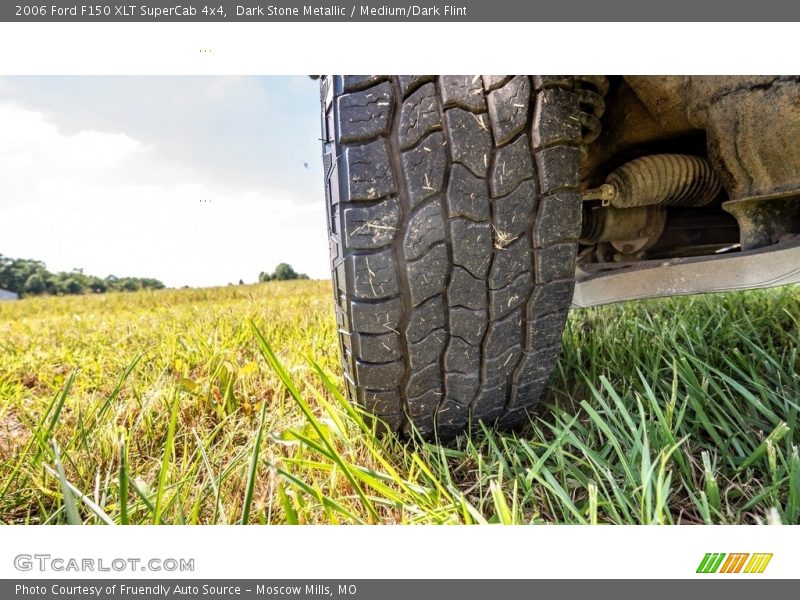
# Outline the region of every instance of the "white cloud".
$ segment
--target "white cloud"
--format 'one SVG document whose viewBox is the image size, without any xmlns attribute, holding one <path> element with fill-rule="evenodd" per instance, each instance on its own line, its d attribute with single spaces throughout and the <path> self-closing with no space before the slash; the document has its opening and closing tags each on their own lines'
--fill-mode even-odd
<svg viewBox="0 0 800 600">
<path fill-rule="evenodd" d="M 0 130 L 3 134 L 0 138 L 0 169 L 17 169 L 34 168 L 42 172 L 70 172 L 76 168 L 87 170 L 108 169 L 145 152 L 149 149 L 141 142 L 132 139 L 123 133 L 109 133 L 94 131 L 81 131 L 73 135 L 62 135 L 54 125 L 46 121 L 43 114 L 11 104 L 0 104 Z"/>
<path fill-rule="evenodd" d="M 219 285 L 240 280 L 253 281 L 260 270 L 271 269 L 278 262 L 288 262 L 313 277 L 328 277 L 324 208 L 321 200 L 303 204 L 288 201 L 278 192 L 267 189 L 243 190 L 235 182 L 225 183 L 171 157 L 162 155 L 156 142 L 135 139 L 123 132 L 83 130 L 67 135 L 42 114 L 17 104 L 0 103 L 0 223 L 4 224 L 0 252 L 7 255 L 42 259 L 55 271 L 83 267 L 87 273 L 149 276 L 159 278 L 169 285 Z"/>
</svg>

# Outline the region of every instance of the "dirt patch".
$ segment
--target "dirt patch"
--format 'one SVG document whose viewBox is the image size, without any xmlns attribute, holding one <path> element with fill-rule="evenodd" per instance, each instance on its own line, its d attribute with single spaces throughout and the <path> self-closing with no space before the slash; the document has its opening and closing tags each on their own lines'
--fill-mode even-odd
<svg viewBox="0 0 800 600">
<path fill-rule="evenodd" d="M 0 462 L 7 460 L 23 445 L 29 434 L 28 430 L 19 420 L 13 412 L 0 416 Z"/>
</svg>

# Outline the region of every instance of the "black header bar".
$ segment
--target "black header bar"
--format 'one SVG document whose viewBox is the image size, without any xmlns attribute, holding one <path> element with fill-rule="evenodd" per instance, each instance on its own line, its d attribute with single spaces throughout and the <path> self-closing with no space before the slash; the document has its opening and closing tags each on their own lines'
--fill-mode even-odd
<svg viewBox="0 0 800 600">
<path fill-rule="evenodd" d="M 800 20 L 800 3 L 783 0 L 672 0 L 668 2 L 656 0 L 496 0 L 380 0 L 375 2 L 344 0 L 340 1 L 286 0 L 247 1 L 213 0 L 184 0 L 136 2 L 78 2 L 74 0 L 41 0 L 37 2 L 26 0 L 4 0 L 0 5 L 0 22 L 327 22 L 407 21 L 412 22 L 720 22 L 783 22 Z M 676 30 L 676 44 L 680 39 L 680 31 Z M 602 32 L 598 32 L 598 43 L 602 43 Z"/>
</svg>

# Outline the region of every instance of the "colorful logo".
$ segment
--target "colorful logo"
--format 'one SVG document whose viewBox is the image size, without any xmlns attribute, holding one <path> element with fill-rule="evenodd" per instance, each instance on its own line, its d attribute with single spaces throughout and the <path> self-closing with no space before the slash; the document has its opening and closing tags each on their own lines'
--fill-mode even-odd
<svg viewBox="0 0 800 600">
<path fill-rule="evenodd" d="M 728 554 L 724 553 L 706 553 L 696 570 L 697 573 L 724 573 L 728 574 L 749 573 L 763 573 L 773 557 L 773 553 L 732 553 Z"/>
</svg>

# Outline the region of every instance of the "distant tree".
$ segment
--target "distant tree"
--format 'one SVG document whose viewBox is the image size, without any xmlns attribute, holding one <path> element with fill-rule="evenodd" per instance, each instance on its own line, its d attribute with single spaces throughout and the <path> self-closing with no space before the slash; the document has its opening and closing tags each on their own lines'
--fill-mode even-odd
<svg viewBox="0 0 800 600">
<path fill-rule="evenodd" d="M 165 285 L 159 280 L 151 278 L 139 278 L 137 279 L 142 289 L 153 289 L 155 290 L 160 289 L 164 289 Z"/>
<path fill-rule="evenodd" d="M 275 270 L 271 275 L 267 273 L 263 272 L 259 274 L 259 282 L 275 281 L 278 280 L 283 281 L 287 280 L 308 279 L 307 274 L 297 273 L 292 266 L 286 263 L 281 263 L 276 266 Z"/>
<path fill-rule="evenodd" d="M 273 279 L 278 280 L 290 280 L 297 279 L 298 275 L 291 265 L 285 263 L 281 263 L 277 265 L 273 274 Z"/>
<path fill-rule="evenodd" d="M 121 289 L 124 291 L 137 291 L 141 289 L 141 285 L 139 281 L 133 278 L 124 278 L 121 282 Z"/>
<path fill-rule="evenodd" d="M 45 283 L 46 289 L 45 293 L 50 295 L 63 294 L 64 292 L 61 288 L 60 279 L 56 274 L 48 273 L 45 279 Z"/>
<path fill-rule="evenodd" d="M 37 295 L 45 293 L 47 288 L 44 277 L 38 272 L 30 275 L 24 285 L 24 295 Z"/>
<path fill-rule="evenodd" d="M 98 277 L 90 277 L 89 288 L 92 292 L 97 293 L 105 293 L 108 289 L 108 285 L 105 280 Z"/>
<path fill-rule="evenodd" d="M 63 282 L 63 288 L 67 294 L 79 294 L 84 293 L 85 289 L 81 282 L 75 278 L 71 277 L 67 277 Z"/>
</svg>

